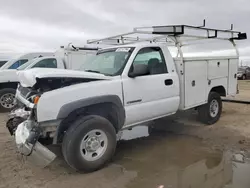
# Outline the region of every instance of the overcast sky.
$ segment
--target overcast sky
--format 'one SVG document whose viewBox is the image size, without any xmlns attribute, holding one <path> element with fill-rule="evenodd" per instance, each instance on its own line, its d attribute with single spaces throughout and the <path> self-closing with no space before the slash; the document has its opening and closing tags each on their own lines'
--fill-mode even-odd
<svg viewBox="0 0 250 188">
<path fill-rule="evenodd" d="M 177 24 L 185 24 L 200 25 L 203 19 L 207 18 L 207 26 L 229 29 L 232 22 L 235 29 L 249 33 L 250 29 L 249 19 L 250 17 L 250 0 L 166 0 L 87 0 L 6 0 L 0 0 L 0 56 L 2 57 L 9 54 L 43 50 L 47 51 L 51 50 L 55 50 L 60 46 L 72 42 L 76 44 L 84 44 L 86 39 L 96 38 L 129 31 L 136 26 L 143 26 Z M 241 57 L 250 58 L 250 43 L 248 39 L 239 43 Z"/>
</svg>

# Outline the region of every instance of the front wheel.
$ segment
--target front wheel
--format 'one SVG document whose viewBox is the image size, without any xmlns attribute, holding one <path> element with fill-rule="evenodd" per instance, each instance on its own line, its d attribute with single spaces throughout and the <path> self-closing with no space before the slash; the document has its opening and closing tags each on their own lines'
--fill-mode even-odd
<svg viewBox="0 0 250 188">
<path fill-rule="evenodd" d="M 99 169 L 103 167 L 112 157 L 115 151 L 116 147 L 116 133 L 115 129 L 111 123 L 106 119 L 102 117 L 94 115 L 87 115 L 89 116 L 81 117 L 76 120 L 67 131 L 63 139 L 62 147 L 62 151 L 65 161 L 74 169 L 80 171 L 87 172 L 91 172 Z"/>
<path fill-rule="evenodd" d="M 208 125 L 211 125 L 217 122 L 219 119 L 221 115 L 222 109 L 222 103 L 221 98 L 219 94 L 215 92 L 210 92 L 210 93 L 208 97 L 208 103 L 203 105 L 198 108 L 198 116 L 200 121 Z"/>
<path fill-rule="evenodd" d="M 0 92 L 0 112 L 8 112 L 12 110 L 15 105 L 15 96 L 16 90 L 12 88 L 4 88 L 6 89 L 1 89 Z"/>
</svg>

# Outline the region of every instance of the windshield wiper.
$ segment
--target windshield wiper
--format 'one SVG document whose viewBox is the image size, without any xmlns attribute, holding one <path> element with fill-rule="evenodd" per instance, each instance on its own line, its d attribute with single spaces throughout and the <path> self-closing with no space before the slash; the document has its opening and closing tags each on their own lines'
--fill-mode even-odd
<svg viewBox="0 0 250 188">
<path fill-rule="evenodd" d="M 90 70 L 84 70 L 87 72 L 100 73 L 100 71 Z"/>
<path fill-rule="evenodd" d="M 91 70 L 85 70 L 85 72 L 90 72 L 102 74 L 106 76 L 113 76 L 111 74 L 103 73 L 99 72 L 101 71 Z"/>
</svg>

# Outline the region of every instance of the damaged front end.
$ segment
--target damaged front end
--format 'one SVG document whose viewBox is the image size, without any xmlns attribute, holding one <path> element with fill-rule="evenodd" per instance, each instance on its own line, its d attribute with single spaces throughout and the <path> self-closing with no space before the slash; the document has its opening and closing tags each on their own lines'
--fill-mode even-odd
<svg viewBox="0 0 250 188">
<path fill-rule="evenodd" d="M 55 159 L 56 155 L 44 145 L 57 144 L 57 128 L 61 120 L 51 121 L 45 121 L 39 122 L 38 119 L 39 115 L 37 109 L 43 95 L 48 92 L 73 85 L 94 81 L 109 80 L 109 77 L 95 73 L 88 73 L 83 71 L 79 71 L 56 69 L 54 70 L 42 68 L 40 69 L 36 68 L 17 72 L 19 83 L 20 83 L 16 91 L 16 95 L 17 109 L 10 113 L 8 121 L 6 125 L 11 135 L 15 136 L 15 141 L 19 152 L 35 163 L 44 166 L 46 166 Z"/>
<path fill-rule="evenodd" d="M 29 100 L 22 96 L 20 90 L 17 90 L 16 95 L 16 99 L 26 106 L 12 111 L 9 115 L 9 119 L 6 124 L 6 128 L 7 127 L 11 135 L 13 135 L 15 138 L 16 145 L 19 153 L 27 157 L 27 159 L 33 163 L 44 167 L 51 163 L 57 156 L 46 147 L 39 142 L 39 139 L 43 136 L 43 131 L 37 122 L 35 116 L 35 105 L 29 101 Z"/>
</svg>

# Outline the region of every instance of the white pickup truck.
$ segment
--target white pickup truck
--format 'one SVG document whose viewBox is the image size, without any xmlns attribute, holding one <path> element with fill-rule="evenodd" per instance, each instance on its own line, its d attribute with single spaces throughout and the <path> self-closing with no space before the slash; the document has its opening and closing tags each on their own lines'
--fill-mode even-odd
<svg viewBox="0 0 250 188">
<path fill-rule="evenodd" d="M 185 110 L 197 107 L 199 114 L 199 119 L 204 123 L 210 125 L 215 123 L 219 120 L 222 109 L 221 96 L 235 95 L 237 91 L 237 70 L 239 58 L 238 53 L 233 56 L 221 57 L 184 58 L 182 53 L 181 47 L 187 39 L 199 39 L 203 40 L 218 39 L 229 40 L 236 48 L 234 40 L 246 39 L 246 34 L 240 32 L 182 25 L 176 26 L 161 26 L 146 28 L 135 28 L 133 32 L 88 42 L 92 43 L 101 43 L 109 42 L 110 46 L 114 41 L 114 46 L 99 50 L 97 54 L 92 60 L 87 62 L 82 71 L 52 70 L 54 71 L 33 69 L 17 72 L 20 83 L 16 95 L 17 100 L 24 104 L 24 108 L 14 111 L 10 116 L 7 126 L 11 134 L 15 134 L 15 139 L 19 152 L 25 155 L 48 164 L 57 156 L 46 148 L 44 140 L 51 141 L 50 144 L 62 144 L 62 151 L 65 161 L 75 170 L 89 172 L 99 169 L 111 159 L 115 151 L 118 133 L 124 129 L 153 120 L 174 114 L 179 110 Z M 179 49 L 178 57 L 172 58 L 168 48 L 169 41 Z M 187 29 L 204 32 L 208 35 L 185 35 Z M 134 38 L 130 36 L 137 34 Z M 116 44 L 122 42 L 121 46 Z M 222 38 L 219 34 L 223 34 Z"/>
<path fill-rule="evenodd" d="M 10 60 L 3 65 L 0 69 L 0 112 L 5 112 L 10 110 L 14 105 L 14 103 L 15 91 L 17 87 L 17 82 L 16 69 L 29 61 L 35 58 L 45 56 L 49 56 L 53 54 L 54 53 L 46 52 L 31 52 L 33 53 L 29 53 L 23 54 L 15 58 Z"/>
<path fill-rule="evenodd" d="M 3 112 L 10 111 L 14 107 L 15 103 L 15 95 L 16 89 L 18 84 L 17 71 L 30 69 L 33 68 L 47 68 L 70 69 L 79 69 L 84 62 L 86 58 L 90 58 L 91 56 L 95 55 L 98 49 L 91 47 L 75 47 L 70 44 L 66 47 L 62 47 L 53 53 L 30 53 L 24 56 L 17 61 L 13 61 L 6 63 L 0 71 L 0 111 Z M 17 66 L 18 61 L 23 63 L 19 63 Z"/>
</svg>

